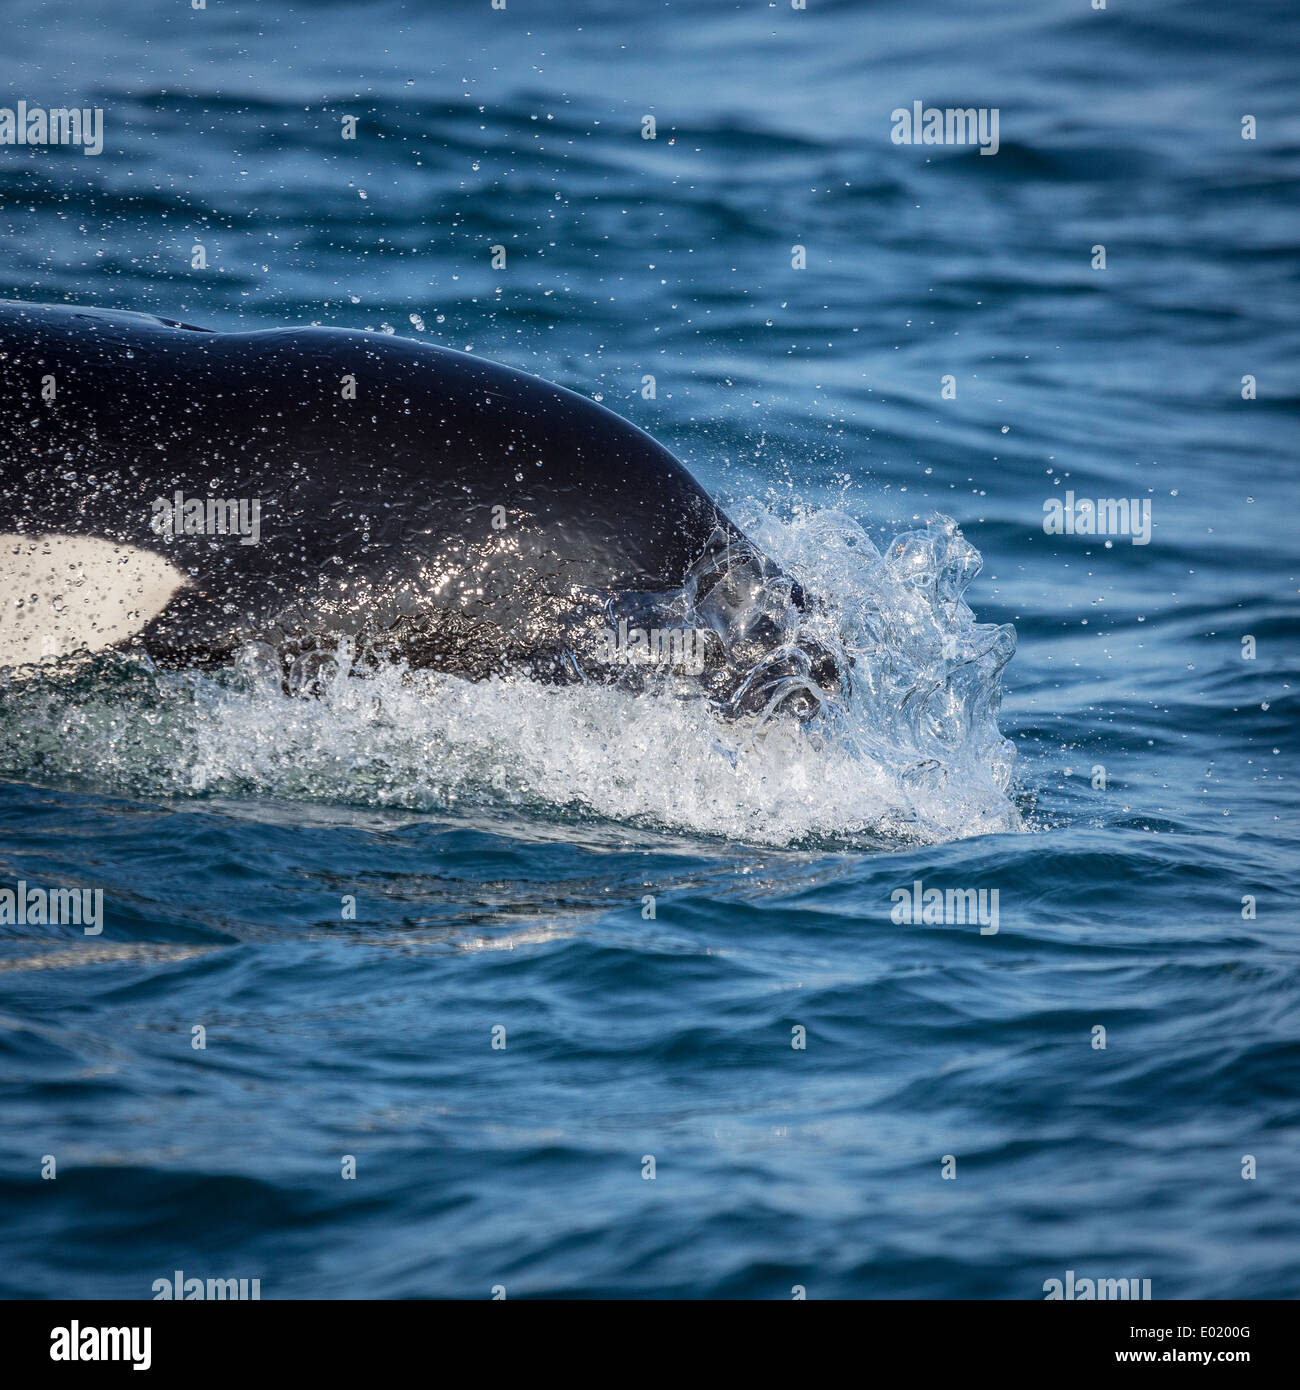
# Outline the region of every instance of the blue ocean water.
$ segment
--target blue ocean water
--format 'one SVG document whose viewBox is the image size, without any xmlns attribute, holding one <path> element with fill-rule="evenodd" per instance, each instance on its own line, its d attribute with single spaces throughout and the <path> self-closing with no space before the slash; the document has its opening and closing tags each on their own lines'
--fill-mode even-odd
<svg viewBox="0 0 1300 1390">
<path fill-rule="evenodd" d="M 656 435 L 837 613 L 878 680 L 833 720 L 754 733 L 654 696 L 382 676 L 295 700 L 242 675 L 168 676 L 123 660 L 0 686 L 0 882 L 101 888 L 105 929 L 0 924 L 0 1294 L 147 1298 L 171 1274 L 261 1279 L 262 1297 L 567 1296 L 1039 1298 L 1053 1276 L 1149 1277 L 1156 1298 L 1300 1296 L 1296 760 L 1300 121 L 1294 102 L 1300 15 L 1285 3 L 847 3 L 474 3 L 178 5 L 10 1 L 0 104 L 101 106 L 104 152 L 0 147 L 4 295 L 153 311 L 218 328 L 311 322 L 395 332 L 497 358 L 596 397 Z M 893 144 L 890 112 L 913 105 L 998 108 L 1000 149 Z M 1150 503 L 1149 543 L 1044 532 L 1044 504 L 1066 496 Z M 916 884 L 984 893 L 997 924 L 894 921 Z"/>
</svg>

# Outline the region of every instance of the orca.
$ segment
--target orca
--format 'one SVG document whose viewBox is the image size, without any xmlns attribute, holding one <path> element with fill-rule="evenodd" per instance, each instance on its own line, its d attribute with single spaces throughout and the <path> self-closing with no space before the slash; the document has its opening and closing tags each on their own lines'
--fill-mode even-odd
<svg viewBox="0 0 1300 1390">
<path fill-rule="evenodd" d="M 827 647 L 799 635 L 810 596 L 737 528 L 679 460 L 646 433 L 594 401 L 516 369 L 399 336 L 312 326 L 222 332 L 137 312 L 0 300 L 0 666 L 16 667 L 111 649 L 140 650 L 161 667 L 220 666 L 251 642 L 272 647 L 287 673 L 343 642 L 363 661 L 398 660 L 475 680 L 517 672 L 543 682 L 592 680 L 638 685 L 667 674 L 700 684 L 725 715 L 785 709 L 806 715 L 846 677 Z"/>
</svg>

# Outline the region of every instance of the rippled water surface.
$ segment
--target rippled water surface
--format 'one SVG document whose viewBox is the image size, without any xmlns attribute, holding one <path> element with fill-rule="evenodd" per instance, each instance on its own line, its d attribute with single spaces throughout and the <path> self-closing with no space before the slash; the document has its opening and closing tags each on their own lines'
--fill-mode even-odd
<svg viewBox="0 0 1300 1390">
<path fill-rule="evenodd" d="M 171 1273 L 260 1278 L 263 1297 L 566 1295 L 1039 1297 L 1052 1276 L 1148 1277 L 1156 1297 L 1300 1296 L 1296 758 L 1300 124 L 1294 112 L 1300 17 L 1286 4 L 848 4 L 487 5 L 79 5 L 74 12 L 17 0 L 7 8 L 0 104 L 102 106 L 104 154 L 0 147 L 4 295 L 149 310 L 218 328 L 312 322 L 404 334 L 504 361 L 598 398 L 672 447 L 748 531 L 816 594 L 861 674 L 851 695 L 809 725 L 728 723 L 673 695 L 406 674 L 339 675 L 319 697 L 294 698 L 263 678 L 254 652 L 228 671 L 180 675 L 114 656 L 0 683 L 0 883 L 102 888 L 105 930 L 0 922 L 0 1293 L 142 1297 Z M 892 144 L 890 112 L 914 102 L 999 108 L 999 152 Z M 1150 504 L 1149 542 L 1044 533 L 1044 504 L 1067 495 Z M 997 905 L 986 922 L 895 921 L 916 881 Z"/>
</svg>

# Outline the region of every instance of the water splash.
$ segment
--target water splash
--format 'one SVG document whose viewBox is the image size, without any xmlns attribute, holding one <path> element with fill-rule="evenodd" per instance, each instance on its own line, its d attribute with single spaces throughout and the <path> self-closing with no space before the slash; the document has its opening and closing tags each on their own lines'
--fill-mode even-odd
<svg viewBox="0 0 1300 1390">
<path fill-rule="evenodd" d="M 1015 649 L 1013 629 L 977 623 L 963 596 L 981 560 L 951 520 L 938 516 L 879 551 L 853 518 L 831 511 L 806 511 L 785 519 L 755 508 L 741 523 L 816 598 L 798 618 L 794 641 L 821 644 L 846 676 L 842 692 L 808 721 L 762 715 L 722 722 L 709 701 L 672 680 L 639 692 L 594 683 L 544 687 L 516 677 L 473 683 L 438 673 L 354 664 L 347 649 L 295 665 L 286 686 L 275 653 L 252 644 L 221 672 L 162 672 L 142 657 L 112 653 L 0 677 L 0 775 L 31 780 L 91 782 L 96 788 L 149 797 L 268 797 L 440 812 L 487 805 L 561 818 L 592 818 L 777 845 L 940 841 L 1021 827 L 1009 791 L 1014 751 L 996 727 L 1001 671 Z"/>
</svg>

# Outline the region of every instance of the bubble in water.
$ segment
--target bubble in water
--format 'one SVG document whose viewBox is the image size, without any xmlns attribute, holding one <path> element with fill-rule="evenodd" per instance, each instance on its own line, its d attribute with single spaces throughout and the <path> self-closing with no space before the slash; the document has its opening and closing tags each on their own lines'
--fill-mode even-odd
<svg viewBox="0 0 1300 1390">
<path fill-rule="evenodd" d="M 788 579 L 753 600 L 785 615 L 787 640 L 821 644 L 848 676 L 846 687 L 809 720 L 754 716 L 724 722 L 710 702 L 676 687 L 639 693 L 594 683 L 555 687 L 509 677 L 474 683 L 439 673 L 354 664 L 350 650 L 301 656 L 285 671 L 274 650 L 252 643 L 222 672 L 160 672 L 145 658 L 110 653 L 21 672 L 0 672 L 0 776 L 79 780 L 142 797 L 265 797 L 437 812 L 482 805 L 559 818 L 582 816 L 781 846 L 823 843 L 926 843 L 1021 828 L 1009 791 L 1014 752 L 996 726 L 1001 670 L 1014 652 L 1014 630 L 976 621 L 964 597 L 981 559 L 953 522 L 938 515 L 879 550 L 854 518 L 832 511 L 801 511 L 784 520 L 752 505 L 735 515 L 749 535 L 814 597 L 803 613 L 790 606 Z"/>
</svg>

